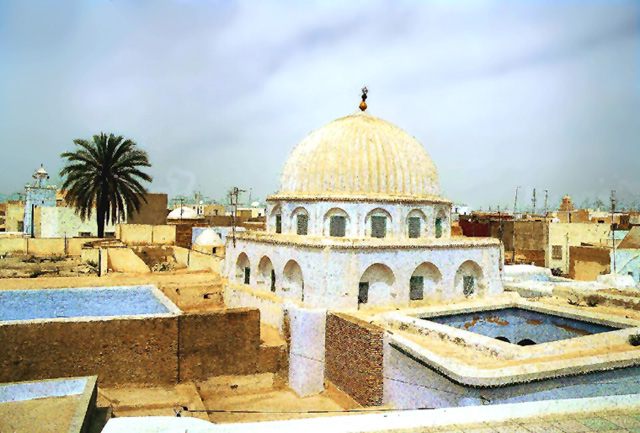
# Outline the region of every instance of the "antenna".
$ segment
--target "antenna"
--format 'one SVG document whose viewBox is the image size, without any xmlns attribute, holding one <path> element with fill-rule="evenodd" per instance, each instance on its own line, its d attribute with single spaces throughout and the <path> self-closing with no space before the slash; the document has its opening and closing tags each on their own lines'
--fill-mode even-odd
<svg viewBox="0 0 640 433">
<path fill-rule="evenodd" d="M 517 186 L 515 192 L 515 196 L 513 210 L 513 226 L 512 237 L 513 245 L 512 260 L 512 264 L 515 264 L 516 254 L 516 230 L 515 226 L 516 220 L 517 205 L 518 193 L 520 186 Z"/>
<path fill-rule="evenodd" d="M 610 198 L 611 212 L 611 228 L 612 248 L 613 252 L 612 263 L 612 273 L 615 274 L 616 272 L 616 255 L 615 234 L 615 228 L 616 226 L 614 220 L 616 205 L 617 201 L 616 196 L 616 190 L 611 190 Z"/>
<path fill-rule="evenodd" d="M 536 188 L 533 188 L 532 203 L 532 214 L 535 215 L 536 211 Z"/>
<path fill-rule="evenodd" d="M 545 192 L 544 205 L 544 214 L 545 218 L 547 217 L 548 209 L 548 190 L 546 189 L 543 191 Z"/>
<path fill-rule="evenodd" d="M 232 219 L 232 242 L 235 249 L 236 243 L 236 223 L 238 202 L 240 193 L 247 191 L 242 190 L 237 187 L 233 187 L 229 194 L 230 205 L 233 206 Z"/>
</svg>

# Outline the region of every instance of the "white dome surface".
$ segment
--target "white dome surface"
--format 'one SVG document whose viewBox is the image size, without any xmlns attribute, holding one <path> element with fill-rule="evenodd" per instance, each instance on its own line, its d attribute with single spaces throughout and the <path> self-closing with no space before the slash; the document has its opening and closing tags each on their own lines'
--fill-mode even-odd
<svg viewBox="0 0 640 433">
<path fill-rule="evenodd" d="M 183 206 L 177 208 L 173 210 L 168 214 L 167 219 L 191 219 L 200 218 L 196 211 L 189 207 Z"/>
<path fill-rule="evenodd" d="M 222 246 L 225 244 L 220 237 L 217 232 L 210 228 L 207 228 L 200 233 L 196 238 L 194 242 L 196 245 L 205 246 Z"/>
<path fill-rule="evenodd" d="M 393 199 L 438 199 L 440 194 L 437 170 L 426 150 L 417 140 L 395 125 L 366 113 L 362 112 L 340 118 L 311 133 L 296 146 L 285 164 L 281 179 L 281 187 L 276 197 L 310 197 L 342 198 L 355 197 Z"/>
</svg>

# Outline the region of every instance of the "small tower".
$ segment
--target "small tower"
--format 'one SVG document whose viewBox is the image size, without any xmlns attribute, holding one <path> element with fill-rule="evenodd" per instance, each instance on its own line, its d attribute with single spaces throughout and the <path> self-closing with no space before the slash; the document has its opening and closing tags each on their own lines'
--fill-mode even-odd
<svg viewBox="0 0 640 433">
<path fill-rule="evenodd" d="M 34 182 L 25 186 L 24 233 L 32 237 L 35 235 L 35 223 L 34 216 L 36 207 L 56 207 L 56 186 L 48 184 L 49 175 L 42 164 L 32 175 Z"/>
</svg>

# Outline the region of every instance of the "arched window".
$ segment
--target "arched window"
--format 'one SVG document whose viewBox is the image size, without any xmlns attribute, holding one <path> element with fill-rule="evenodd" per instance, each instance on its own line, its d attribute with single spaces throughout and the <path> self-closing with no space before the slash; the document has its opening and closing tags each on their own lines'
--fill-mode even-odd
<svg viewBox="0 0 640 433">
<path fill-rule="evenodd" d="M 441 273 L 435 265 L 429 262 L 424 262 L 415 269 L 409 281 L 410 289 L 410 300 L 423 300 L 425 292 L 433 294 L 435 291 L 436 287 L 440 282 L 442 278 Z"/>
<path fill-rule="evenodd" d="M 456 273 L 455 278 L 455 283 L 456 293 L 462 293 L 463 295 L 468 297 L 478 293 L 478 289 L 483 287 L 483 272 L 481 267 L 475 262 L 471 260 L 468 260 L 461 264 Z"/>
<path fill-rule="evenodd" d="M 446 223 L 447 225 L 447 219 L 446 214 L 444 211 L 440 210 L 437 214 L 436 218 L 435 219 L 435 237 L 440 239 L 443 235 L 444 227 Z"/>
<path fill-rule="evenodd" d="M 308 235 L 308 225 L 309 219 L 308 212 L 302 207 L 298 207 L 300 208 L 296 208 L 292 214 L 292 226 L 296 228 L 296 234 L 301 235 Z"/>
<path fill-rule="evenodd" d="M 324 217 L 324 223 L 323 221 L 324 229 L 323 234 L 326 236 L 338 237 L 342 237 L 346 236 L 347 231 L 349 223 L 349 217 L 347 213 L 343 210 L 339 208 L 333 208 L 327 212 Z"/>
<path fill-rule="evenodd" d="M 235 272 L 236 281 L 240 282 L 244 284 L 250 284 L 250 263 L 247 255 L 243 251 L 238 257 L 236 263 L 236 274 Z"/>
<path fill-rule="evenodd" d="M 407 234 L 408 238 L 418 238 L 423 236 L 423 232 L 425 227 L 426 218 L 423 212 L 419 209 L 415 209 L 408 213 L 407 222 Z"/>
<path fill-rule="evenodd" d="M 283 271 L 284 279 L 282 287 L 285 292 L 288 292 L 289 297 L 296 299 L 300 299 L 304 303 L 304 281 L 302 271 L 298 263 L 294 260 L 289 260 L 286 264 Z"/>
<path fill-rule="evenodd" d="M 273 221 L 273 225 L 275 233 L 282 233 L 282 214 L 280 205 L 278 203 L 272 210 L 270 216 L 271 214 L 271 220 Z"/>
<path fill-rule="evenodd" d="M 367 268 L 362 275 L 359 282 L 358 299 L 358 305 L 370 303 L 379 304 L 390 301 L 393 286 L 395 279 L 393 272 L 389 267 L 383 264 L 377 263 Z"/>
<path fill-rule="evenodd" d="M 273 292 L 275 292 L 276 285 L 275 274 L 271 260 L 267 256 L 263 256 L 259 263 L 258 269 L 257 284 L 262 285 L 268 287 Z"/>
<path fill-rule="evenodd" d="M 385 238 L 387 235 L 388 227 L 391 222 L 391 216 L 385 209 L 378 208 L 368 213 L 365 221 L 366 227 L 365 234 L 368 236 L 378 238 Z"/>
</svg>

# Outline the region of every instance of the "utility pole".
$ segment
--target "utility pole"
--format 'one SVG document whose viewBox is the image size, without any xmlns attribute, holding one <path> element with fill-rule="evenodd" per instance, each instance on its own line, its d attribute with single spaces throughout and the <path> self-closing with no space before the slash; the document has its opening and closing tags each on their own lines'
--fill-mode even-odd
<svg viewBox="0 0 640 433">
<path fill-rule="evenodd" d="M 614 220 L 616 204 L 617 203 L 616 194 L 616 190 L 611 190 L 610 200 L 611 208 L 611 227 L 612 249 L 613 252 L 612 257 L 612 273 L 616 275 L 616 256 L 615 233 L 615 224 Z"/>
<path fill-rule="evenodd" d="M 513 230 L 512 237 L 513 245 L 512 260 L 512 264 L 515 264 L 516 250 L 516 217 L 517 207 L 518 193 L 520 186 L 517 186 L 515 192 L 515 196 L 513 210 Z"/>
<path fill-rule="evenodd" d="M 240 193 L 247 191 L 242 190 L 237 187 L 233 187 L 229 194 L 230 205 L 233 207 L 232 216 L 232 238 L 233 246 L 235 249 L 236 243 L 236 222 L 238 202 Z"/>
</svg>

